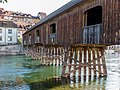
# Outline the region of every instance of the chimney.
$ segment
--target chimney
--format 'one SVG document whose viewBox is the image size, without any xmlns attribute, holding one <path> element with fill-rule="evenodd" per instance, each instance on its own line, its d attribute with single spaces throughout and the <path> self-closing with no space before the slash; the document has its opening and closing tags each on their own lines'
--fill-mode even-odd
<svg viewBox="0 0 120 90">
<path fill-rule="evenodd" d="M 39 11 L 38 16 L 41 20 L 42 19 L 47 16 L 46 13 L 40 12 Z"/>
</svg>

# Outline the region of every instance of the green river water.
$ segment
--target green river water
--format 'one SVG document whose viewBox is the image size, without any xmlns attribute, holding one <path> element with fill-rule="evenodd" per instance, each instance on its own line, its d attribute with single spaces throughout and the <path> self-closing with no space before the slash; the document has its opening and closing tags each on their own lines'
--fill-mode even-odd
<svg viewBox="0 0 120 90">
<path fill-rule="evenodd" d="M 31 58 L 30 57 L 20 56 L 0 56 L 0 90 L 120 90 L 120 55 L 117 53 L 113 54 L 106 55 L 106 61 L 107 65 L 108 75 L 107 77 L 96 78 L 92 77 L 91 79 L 77 78 L 68 78 L 70 79 L 64 78 L 58 78 L 61 74 L 62 66 L 41 66 L 39 60 L 31 60 Z"/>
</svg>

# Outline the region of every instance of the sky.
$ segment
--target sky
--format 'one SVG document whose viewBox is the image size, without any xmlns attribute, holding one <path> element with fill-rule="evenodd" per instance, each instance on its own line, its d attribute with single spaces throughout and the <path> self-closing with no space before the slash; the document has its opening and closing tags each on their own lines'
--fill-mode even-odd
<svg viewBox="0 0 120 90">
<path fill-rule="evenodd" d="M 0 8 L 4 8 L 4 9 L 9 11 L 13 11 L 18 12 L 16 11 L 20 12 L 35 15 L 33 16 L 37 16 L 38 12 L 45 12 L 47 15 L 51 13 L 59 8 L 70 1 L 72 0 L 8 0 L 8 3 L 3 3 L 5 4 L 1 3 L 0 4 Z"/>
</svg>

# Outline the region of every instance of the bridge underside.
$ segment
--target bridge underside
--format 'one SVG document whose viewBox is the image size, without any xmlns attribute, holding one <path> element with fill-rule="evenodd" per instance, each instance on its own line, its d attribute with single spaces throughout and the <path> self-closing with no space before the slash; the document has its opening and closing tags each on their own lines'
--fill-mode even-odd
<svg viewBox="0 0 120 90">
<path fill-rule="evenodd" d="M 28 46 L 28 52 L 26 54 L 27 56 L 31 56 L 32 58 L 33 59 L 40 60 L 42 64 L 47 65 L 61 65 L 63 66 L 62 73 L 61 71 L 62 75 L 60 76 L 65 77 L 71 76 L 76 77 L 76 76 L 80 77 L 85 76 L 85 77 L 90 76 L 88 77 L 95 76 L 106 76 L 107 74 L 105 59 L 104 51 L 106 47 L 106 45 L 91 45 L 79 44 L 77 45 L 72 45 L 68 47 L 66 47 L 58 45 L 44 45 Z"/>
</svg>

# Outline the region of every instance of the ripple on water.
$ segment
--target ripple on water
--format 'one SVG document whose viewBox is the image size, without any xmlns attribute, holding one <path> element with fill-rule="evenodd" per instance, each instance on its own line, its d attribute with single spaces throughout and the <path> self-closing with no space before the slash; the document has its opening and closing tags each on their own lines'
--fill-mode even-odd
<svg viewBox="0 0 120 90">
<path fill-rule="evenodd" d="M 78 81 L 78 77 L 74 82 L 72 78 L 70 81 L 68 79 L 66 83 L 62 81 L 59 82 L 57 79 L 57 81 L 53 82 L 55 81 L 51 79 L 51 80 L 44 81 L 43 83 L 41 82 L 37 82 L 36 86 L 35 83 L 29 83 L 31 84 L 26 83 L 23 79 L 23 77 L 26 77 L 31 80 L 35 79 L 39 79 L 50 76 L 55 76 L 60 75 L 60 71 L 61 73 L 60 69 L 53 66 L 43 67 L 39 67 L 37 62 L 35 63 L 38 67 L 35 67 L 32 63 L 33 67 L 31 65 L 30 67 L 31 61 L 27 59 L 24 58 L 26 57 L 18 56 L 11 57 L 13 56 L 8 57 L 0 58 L 0 90 L 31 90 L 32 87 L 32 90 L 42 90 L 41 87 L 45 87 L 44 88 L 48 86 L 49 87 L 50 85 L 50 88 L 48 89 L 42 89 L 45 90 L 120 90 L 120 57 L 115 57 L 115 55 L 111 54 L 113 55 L 108 55 L 106 58 L 108 75 L 106 79 L 102 78 L 91 79 L 93 80 L 89 81 L 90 80 L 83 81 L 85 80 Z M 23 67 L 23 62 L 25 63 L 29 62 L 28 65 L 24 66 Z M 55 74 L 55 73 L 59 73 L 59 74 Z M 38 85 L 38 89 L 37 87 Z M 38 72 L 40 73 L 37 73 Z M 54 82 L 54 85 L 53 83 Z M 31 85 L 33 86 L 30 86 Z"/>
</svg>

